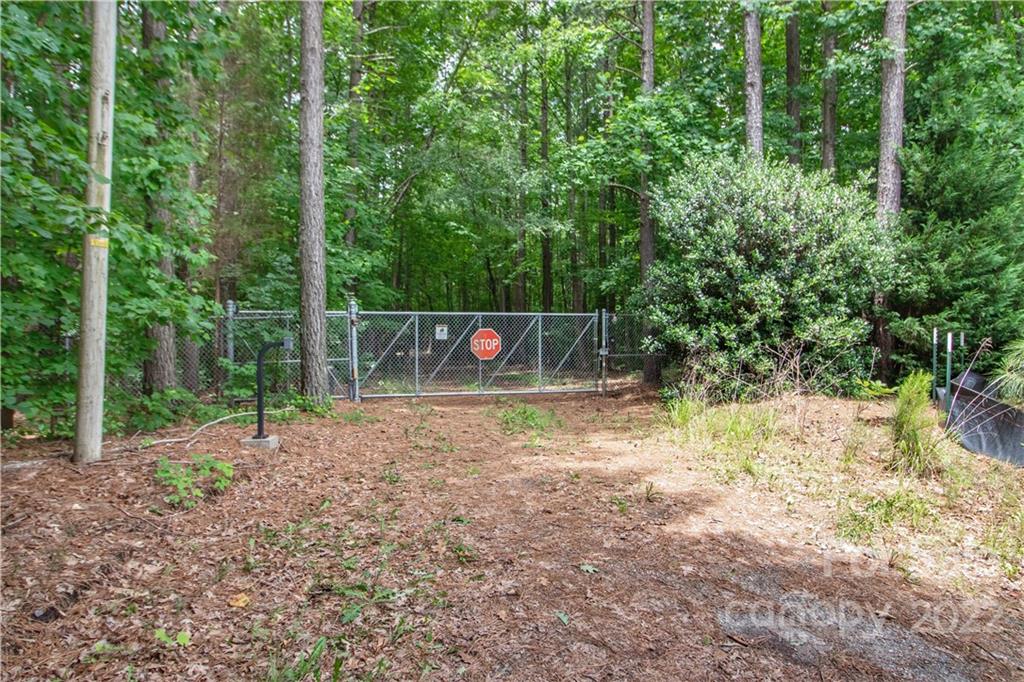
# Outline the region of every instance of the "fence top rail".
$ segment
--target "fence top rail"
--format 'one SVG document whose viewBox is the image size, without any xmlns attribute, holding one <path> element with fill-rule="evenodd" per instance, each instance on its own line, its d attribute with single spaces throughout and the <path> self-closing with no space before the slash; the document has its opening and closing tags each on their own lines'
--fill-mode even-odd
<svg viewBox="0 0 1024 682">
<path fill-rule="evenodd" d="M 597 312 L 581 313 L 555 313 L 533 312 L 489 312 L 485 311 L 475 312 L 445 311 L 366 311 L 360 310 L 357 315 L 364 316 L 405 315 L 436 315 L 459 316 L 517 316 L 534 317 L 538 316 L 549 317 L 570 317 L 593 318 Z"/>
<path fill-rule="evenodd" d="M 582 317 L 589 318 L 595 316 L 596 312 L 575 313 L 555 312 L 509 312 L 487 311 L 410 311 L 398 310 L 394 311 L 366 310 L 361 310 L 357 313 L 364 316 L 385 315 L 440 315 L 463 316 L 519 316 L 570 317 Z M 233 317 L 296 317 L 299 311 L 239 309 L 233 313 Z M 329 310 L 325 311 L 326 317 L 346 317 L 350 314 L 345 310 Z M 608 314 L 612 316 L 621 316 L 630 315 L 630 313 Z"/>
</svg>

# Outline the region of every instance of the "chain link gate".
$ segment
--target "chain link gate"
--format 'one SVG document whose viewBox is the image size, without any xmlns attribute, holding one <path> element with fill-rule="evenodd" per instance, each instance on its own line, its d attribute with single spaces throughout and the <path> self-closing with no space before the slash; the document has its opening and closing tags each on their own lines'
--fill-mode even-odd
<svg viewBox="0 0 1024 682">
<path fill-rule="evenodd" d="M 327 311 L 327 366 L 331 397 L 358 401 L 363 398 L 607 391 L 609 372 L 619 379 L 639 368 L 644 357 L 642 320 L 639 315 L 597 311 L 590 313 L 383 312 L 360 311 L 353 301 L 348 310 Z M 217 334 L 201 351 L 204 379 L 219 390 L 242 390 L 252 384 L 246 371 L 232 381 L 228 368 L 254 367 L 256 351 L 265 342 L 288 336 L 301 339 L 298 313 L 278 310 L 240 310 L 228 301 L 226 316 L 216 321 Z M 278 351 L 266 364 L 268 386 L 273 392 L 300 389 L 299 343 L 292 351 Z M 500 349 L 486 360 L 474 355 L 472 343 L 478 331 L 500 339 Z"/>
<path fill-rule="evenodd" d="M 497 394 L 596 391 L 600 389 L 601 361 L 599 350 L 599 314 L 407 312 L 353 312 L 351 336 L 355 346 L 353 356 L 358 358 L 352 378 L 353 398 Z M 498 340 L 498 350 L 486 360 L 474 354 L 473 347 L 478 333 Z"/>
</svg>

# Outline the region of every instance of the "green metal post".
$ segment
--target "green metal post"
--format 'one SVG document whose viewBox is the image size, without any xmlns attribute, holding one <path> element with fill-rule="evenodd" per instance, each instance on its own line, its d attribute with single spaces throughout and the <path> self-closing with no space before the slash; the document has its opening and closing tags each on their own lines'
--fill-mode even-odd
<svg viewBox="0 0 1024 682">
<path fill-rule="evenodd" d="M 952 403 L 952 386 L 951 382 L 952 374 L 953 335 L 953 332 L 948 332 L 947 337 L 946 379 L 945 409 L 947 413 L 950 411 Z"/>
<path fill-rule="evenodd" d="M 932 354 L 932 389 L 931 394 L 933 400 L 937 400 L 938 364 L 938 332 L 937 327 L 933 327 Z"/>
</svg>

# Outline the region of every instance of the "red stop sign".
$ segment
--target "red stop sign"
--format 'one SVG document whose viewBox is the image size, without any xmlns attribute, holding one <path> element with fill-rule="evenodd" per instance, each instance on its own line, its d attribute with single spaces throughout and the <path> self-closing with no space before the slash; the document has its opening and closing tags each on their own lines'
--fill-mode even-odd
<svg viewBox="0 0 1024 682">
<path fill-rule="evenodd" d="M 487 328 L 482 328 L 473 334 L 470 340 L 471 351 L 475 356 L 481 360 L 490 360 L 497 356 L 501 350 L 501 337 L 493 329 Z"/>
</svg>

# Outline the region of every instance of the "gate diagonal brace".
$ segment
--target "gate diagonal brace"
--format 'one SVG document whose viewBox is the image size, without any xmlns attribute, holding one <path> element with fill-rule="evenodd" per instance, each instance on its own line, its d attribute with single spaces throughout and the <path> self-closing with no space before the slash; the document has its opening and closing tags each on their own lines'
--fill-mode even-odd
<svg viewBox="0 0 1024 682">
<path fill-rule="evenodd" d="M 415 317 L 411 316 L 410 317 L 403 326 L 397 333 L 387 347 L 381 354 L 377 361 L 372 363 L 366 375 L 360 380 L 364 383 L 368 380 L 373 371 L 379 364 L 382 359 L 388 356 L 391 350 L 412 322 Z"/>
<path fill-rule="evenodd" d="M 534 317 L 523 333 L 510 350 L 506 354 L 497 368 L 484 385 L 483 388 L 487 388 L 491 385 L 498 374 L 504 367 L 537 322 L 537 317 Z M 538 362 L 540 362 L 540 358 L 538 356 Z"/>
<path fill-rule="evenodd" d="M 594 323 L 596 318 L 596 316 L 589 319 L 588 323 L 577 337 L 554 371 L 551 376 L 556 376 L 563 366 L 571 353 L 576 349 L 580 341 Z"/>
<path fill-rule="evenodd" d="M 455 342 L 451 347 L 448 352 L 434 370 L 428 378 L 426 383 L 431 383 L 434 379 L 439 371 L 447 362 L 450 357 L 459 346 L 466 335 L 474 326 L 475 318 L 469 318 L 470 320 L 465 329 Z"/>
</svg>

